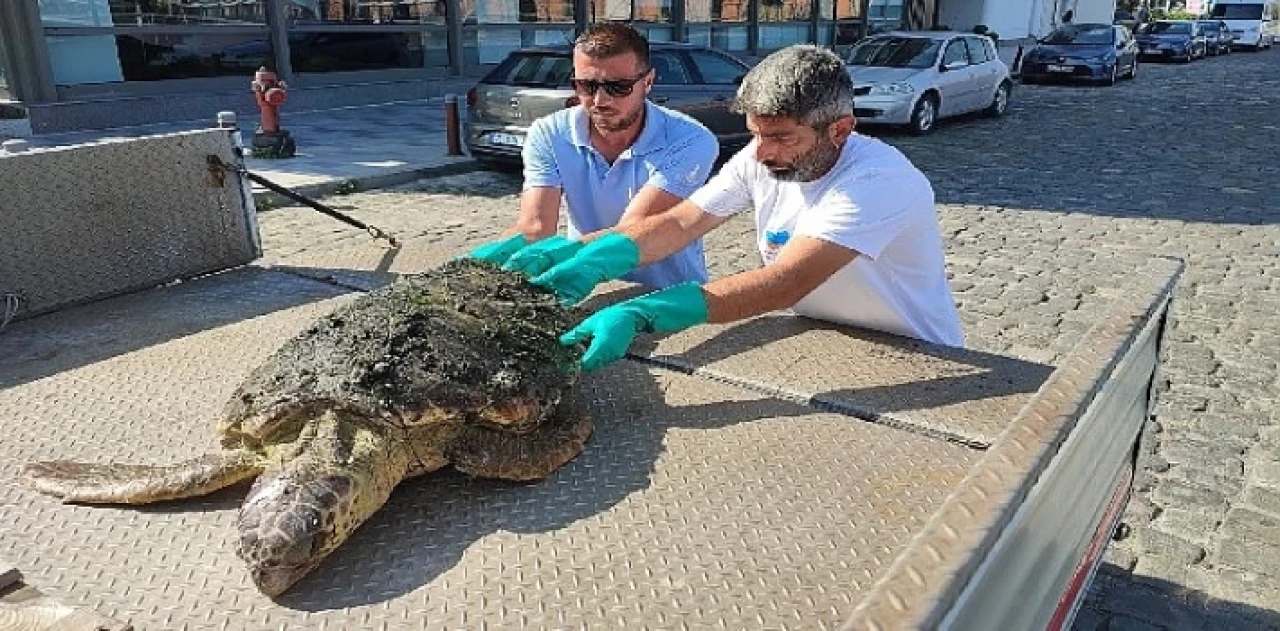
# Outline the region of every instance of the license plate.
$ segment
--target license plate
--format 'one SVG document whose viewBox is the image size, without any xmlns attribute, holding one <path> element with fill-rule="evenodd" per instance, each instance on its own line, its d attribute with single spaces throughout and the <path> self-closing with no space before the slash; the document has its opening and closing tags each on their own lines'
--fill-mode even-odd
<svg viewBox="0 0 1280 631">
<path fill-rule="evenodd" d="M 515 134 L 505 133 L 490 133 L 488 137 L 489 144 L 494 145 L 502 146 L 521 147 L 523 143 L 523 136 Z"/>
<path fill-rule="evenodd" d="M 1066 73 L 1073 72 L 1074 70 L 1073 66 L 1053 65 L 1048 65 L 1048 71 L 1053 72 L 1059 72 Z"/>
</svg>

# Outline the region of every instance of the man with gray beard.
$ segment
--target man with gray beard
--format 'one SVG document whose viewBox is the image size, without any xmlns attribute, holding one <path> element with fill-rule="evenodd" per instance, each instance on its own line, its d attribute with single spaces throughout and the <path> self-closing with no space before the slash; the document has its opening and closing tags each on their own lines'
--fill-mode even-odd
<svg viewBox="0 0 1280 631">
<path fill-rule="evenodd" d="M 704 186 L 671 210 L 624 227 L 586 236 L 587 244 L 557 263 L 526 268 L 533 282 L 553 290 L 567 302 L 581 301 L 598 283 L 617 278 L 638 265 L 662 260 L 743 210 L 754 209 L 762 267 L 699 284 L 686 282 L 599 310 L 561 337 L 565 345 L 590 340 L 582 368 L 594 371 L 622 357 L 638 332 L 673 332 L 699 324 L 736 321 L 775 310 L 902 335 L 948 346 L 964 346 L 964 337 L 946 276 L 942 243 L 931 184 L 898 150 L 880 141 L 854 133 L 852 83 L 841 60 L 830 51 L 811 45 L 795 45 L 768 56 L 743 79 L 734 108 L 745 115 L 754 139 Z"/>
</svg>

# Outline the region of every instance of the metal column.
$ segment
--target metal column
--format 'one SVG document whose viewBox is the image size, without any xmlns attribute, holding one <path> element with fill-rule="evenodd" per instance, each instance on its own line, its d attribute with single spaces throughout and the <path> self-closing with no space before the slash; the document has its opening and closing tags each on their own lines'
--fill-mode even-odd
<svg viewBox="0 0 1280 631">
<path fill-rule="evenodd" d="M 590 15 L 590 6 L 588 0 L 573 0 L 574 12 L 575 18 L 576 34 L 580 35 L 587 29 L 591 22 Z"/>
<path fill-rule="evenodd" d="M 455 76 L 464 76 L 466 68 L 465 69 L 463 18 L 460 0 L 446 0 L 446 16 L 447 44 L 450 72 Z"/>
<path fill-rule="evenodd" d="M 7 60 L 9 89 L 15 99 L 29 103 L 53 102 L 57 100 L 57 92 L 44 38 L 44 33 L 36 0 L 0 0 L 0 45 L 4 46 L 3 57 Z"/>
<path fill-rule="evenodd" d="M 272 47 L 276 74 L 284 81 L 291 84 L 295 82 L 295 76 L 292 70 L 288 33 L 288 25 L 285 16 L 284 5 L 286 0 L 267 0 L 267 20 L 269 31 L 269 39 Z"/>
<path fill-rule="evenodd" d="M 760 0 L 748 0 L 748 53 L 754 56 L 758 56 L 759 52 Z"/>
</svg>

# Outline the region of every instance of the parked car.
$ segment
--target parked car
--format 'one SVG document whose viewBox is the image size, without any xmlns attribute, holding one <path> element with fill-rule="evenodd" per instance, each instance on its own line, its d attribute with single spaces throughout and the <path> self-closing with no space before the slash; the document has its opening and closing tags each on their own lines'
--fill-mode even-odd
<svg viewBox="0 0 1280 631">
<path fill-rule="evenodd" d="M 1138 46 L 1127 27 L 1099 23 L 1065 24 L 1042 39 L 1024 55 L 1021 73 L 1022 83 L 1032 83 L 1053 79 L 1094 81 L 1112 85 L 1121 77 L 1135 78 L 1138 68 Z"/>
<path fill-rule="evenodd" d="M 1198 22 L 1187 20 L 1158 20 L 1150 23 L 1136 36 L 1142 58 L 1152 58 L 1166 60 L 1175 60 L 1187 63 L 1205 56 L 1207 47 L 1204 34 Z"/>
<path fill-rule="evenodd" d="M 1119 26 L 1124 26 L 1132 32 L 1136 32 L 1141 24 L 1140 19 L 1131 12 L 1123 10 L 1115 10 L 1113 18 L 1113 24 Z"/>
<path fill-rule="evenodd" d="M 1235 40 L 1234 47 L 1255 51 L 1270 48 L 1276 39 L 1280 39 L 1280 0 L 1220 0 L 1214 1 L 1209 18 L 1224 21 L 1232 31 Z"/>
<path fill-rule="evenodd" d="M 513 52 L 469 91 L 467 97 L 469 109 L 465 142 L 472 156 L 481 161 L 518 162 L 525 135 L 533 121 L 561 109 L 576 106 L 579 102 L 569 82 L 573 72 L 571 46 L 523 48 Z M 704 46 L 672 43 L 653 43 L 650 47 L 650 63 L 656 74 L 654 87 L 649 96 L 652 102 L 684 112 L 706 125 L 717 137 L 725 151 L 745 146 L 751 138 L 743 116 L 728 111 L 741 80 L 750 68 L 737 58 Z"/>
<path fill-rule="evenodd" d="M 1001 116 L 1007 108 L 1012 88 L 1008 67 L 1001 61 L 991 38 L 976 34 L 952 32 L 908 32 L 896 31 L 867 38 L 849 50 L 845 60 L 854 85 L 854 108 L 859 123 L 905 125 L 915 134 L 926 134 L 933 130 L 939 119 L 982 110 L 990 116 Z"/>
<path fill-rule="evenodd" d="M 1201 20 L 1199 23 L 1206 39 L 1206 50 L 1208 55 L 1230 54 L 1231 50 L 1232 35 L 1229 27 L 1219 20 Z"/>
</svg>

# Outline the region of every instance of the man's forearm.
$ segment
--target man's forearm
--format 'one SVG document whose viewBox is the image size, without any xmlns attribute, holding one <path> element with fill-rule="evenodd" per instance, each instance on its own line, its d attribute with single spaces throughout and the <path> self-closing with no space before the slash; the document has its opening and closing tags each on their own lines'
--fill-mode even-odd
<svg viewBox="0 0 1280 631">
<path fill-rule="evenodd" d="M 687 246 L 721 223 L 724 219 L 707 214 L 691 203 L 686 201 L 663 213 L 642 218 L 630 223 L 584 235 L 582 241 L 589 242 L 611 232 L 621 233 L 631 239 L 639 247 L 641 265 L 663 260 Z"/>
<path fill-rule="evenodd" d="M 704 285 L 703 290 L 708 304 L 709 323 L 724 323 L 733 322 L 794 306 L 805 294 L 797 294 L 777 272 L 766 267 L 720 278 Z"/>
</svg>

